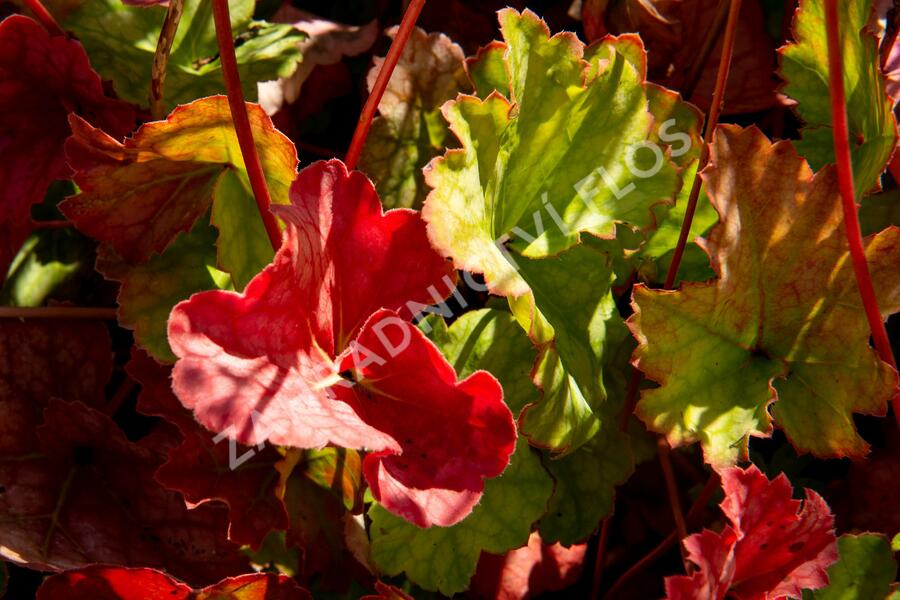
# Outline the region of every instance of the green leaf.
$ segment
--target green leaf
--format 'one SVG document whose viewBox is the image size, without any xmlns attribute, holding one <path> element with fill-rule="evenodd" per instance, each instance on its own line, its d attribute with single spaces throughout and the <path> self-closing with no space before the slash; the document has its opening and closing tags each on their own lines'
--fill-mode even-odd
<svg viewBox="0 0 900 600">
<path fill-rule="evenodd" d="M 847 114 L 857 196 L 875 187 L 894 149 L 896 124 L 891 103 L 885 91 L 885 80 L 880 71 L 876 36 L 867 27 L 872 9 L 872 0 L 847 0 L 838 4 L 844 84 L 847 101 Z M 802 0 L 794 20 L 793 29 L 796 42 L 782 48 L 780 74 L 786 82 L 783 92 L 797 101 L 797 112 L 807 125 L 802 131 L 803 139 L 796 144 L 798 151 L 807 159 L 814 170 L 835 162 L 832 141 L 826 34 L 824 14 L 824 0 Z"/>
<path fill-rule="evenodd" d="M 75 281 L 80 272 L 90 271 L 94 244 L 76 231 L 69 229 L 44 229 L 33 232 L 23 244 L 10 266 L 7 277 L 0 292 L 0 304 L 15 306 L 33 307 L 42 305 L 48 298 L 52 298 L 70 282 Z"/>
<path fill-rule="evenodd" d="M 140 7 L 127 5 L 118 0 L 90 0 L 68 15 L 63 22 L 64 28 L 75 33 L 87 51 L 93 66 L 105 79 L 113 80 L 117 94 L 125 100 L 144 106 L 148 104 L 152 62 L 166 10 L 163 6 Z M 222 93 L 224 89 L 210 1 L 186 0 L 183 13 L 170 55 L 165 83 L 164 102 L 167 109 L 201 97 Z M 289 25 L 277 25 L 251 20 L 255 3 L 251 0 L 231 0 L 229 4 L 232 28 L 236 39 L 236 56 L 245 99 L 253 102 L 257 96 L 257 82 L 290 75 L 301 58 L 297 45 L 306 37 Z"/>
<path fill-rule="evenodd" d="M 528 540 L 532 525 L 544 513 L 553 485 L 535 453 L 521 437 L 509 466 L 500 477 L 487 481 L 481 502 L 466 519 L 449 528 L 437 527 L 422 529 L 392 514 L 376 503 L 368 513 L 371 520 L 371 558 L 381 573 L 395 575 L 405 572 L 408 579 L 426 590 L 437 591 L 449 596 L 465 590 L 473 574 L 482 551 L 499 554 L 524 545 Z"/>
<path fill-rule="evenodd" d="M 840 200 L 833 168 L 814 175 L 789 142 L 770 143 L 756 128 L 719 127 L 709 167 L 703 172 L 709 194 L 722 219 L 706 241 L 718 279 L 704 284 L 685 284 L 678 292 L 634 288 L 635 314 L 630 325 L 640 344 L 635 356 L 638 367 L 661 387 L 644 392 L 635 412 L 650 429 L 666 434 L 671 445 L 700 440 L 707 461 L 717 467 L 732 464 L 746 448 L 748 436 L 765 436 L 771 431 L 769 404 L 776 420 L 797 450 L 822 457 L 865 455 L 869 445 L 856 433 L 852 413 L 883 414 L 896 386 L 896 373 L 877 358 L 868 343 L 869 331 L 849 260 Z M 866 240 L 866 251 L 882 310 L 887 314 L 900 308 L 900 289 L 894 284 L 900 277 L 900 229 L 890 229 Z"/>
<path fill-rule="evenodd" d="M 420 208 L 429 190 L 425 185 L 422 169 L 431 159 L 444 151 L 449 132 L 439 114 L 442 103 L 471 88 L 465 75 L 463 50 L 442 33 L 427 34 L 419 28 L 415 28 L 404 49 L 378 107 L 380 116 L 374 120 L 360 160 L 360 168 L 372 178 L 386 208 L 407 207 Z M 366 80 L 371 91 L 384 60 L 377 56 Z M 396 33 L 396 27 L 388 30 L 387 34 L 392 38 Z"/>
<path fill-rule="evenodd" d="M 625 331 L 610 291 L 612 264 L 607 255 L 586 244 L 580 244 L 554 257 L 539 259 L 517 258 L 518 272 L 531 291 L 525 302 L 517 300 L 510 303 L 518 321 L 542 350 L 535 372 L 535 381 L 544 392 L 542 401 L 526 408 L 520 417 L 521 430 L 533 444 L 552 449 L 558 453 L 569 452 L 588 441 L 599 430 L 601 423 L 596 409 L 606 398 L 602 371 L 607 337 L 611 330 Z"/>
<path fill-rule="evenodd" d="M 198 291 L 229 288 L 231 281 L 228 274 L 216 269 L 215 229 L 201 219 L 192 231 L 180 234 L 162 254 L 152 256 L 147 262 L 133 265 L 119 257 L 109 245 L 101 245 L 98 251 L 97 269 L 107 278 L 121 283 L 118 299 L 118 322 L 124 327 L 134 330 L 136 343 L 162 363 L 173 363 L 176 359 L 169 346 L 167 338 L 167 321 L 173 306 Z"/>
<path fill-rule="evenodd" d="M 483 100 L 465 96 L 445 105 L 443 111 L 462 147 L 432 162 L 426 172 L 426 182 L 434 188 L 422 210 L 433 244 L 459 268 L 483 274 L 491 292 L 517 297 L 528 292 L 528 286 L 509 261 L 510 253 L 535 258 L 551 256 L 578 243 L 580 231 L 610 238 L 618 221 L 640 228 L 653 227 L 652 205 L 671 200 L 680 185 L 677 170 L 652 141 L 654 118 L 648 110 L 648 96 L 641 73 L 609 42 L 590 52 L 590 63 L 583 60 L 585 48 L 572 34 L 562 33 L 550 38 L 545 24 L 529 10 L 522 14 L 509 9 L 500 12 L 501 30 L 506 43 L 505 60 L 511 82 L 509 99 L 495 93 Z"/>
<path fill-rule="evenodd" d="M 540 521 L 540 534 L 545 543 L 559 542 L 567 546 L 584 541 L 595 531 L 601 519 L 607 516 L 613 508 L 615 487 L 625 481 L 633 473 L 634 461 L 631 436 L 619 430 L 619 417 L 626 395 L 628 363 L 634 343 L 624 326 L 620 324 L 608 334 L 607 343 L 610 350 L 605 358 L 604 377 L 608 398 L 599 408 L 601 428 L 590 440 L 573 452 L 558 458 L 545 457 L 544 464 L 554 479 L 555 485 L 546 515 Z"/>
<path fill-rule="evenodd" d="M 875 534 L 850 535 L 845 533 L 838 540 L 839 560 L 828 568 L 828 586 L 815 591 L 803 590 L 803 600 L 878 600 L 886 598 L 890 593 L 897 571 L 897 565 L 893 558 L 890 545 L 884 536 Z"/>
<path fill-rule="evenodd" d="M 460 317 L 448 328 L 442 318 L 432 314 L 418 325 L 438 347 L 461 379 L 467 377 L 477 370 L 486 370 L 495 376 L 502 385 L 504 400 L 515 416 L 524 406 L 539 401 L 539 393 L 531 381 L 530 373 L 536 354 L 528 338 L 508 312 L 492 309 L 482 309 L 466 313 Z"/>
<path fill-rule="evenodd" d="M 862 234 L 865 236 L 877 233 L 891 226 L 900 227 L 900 188 L 884 192 L 865 196 L 861 200 L 859 210 L 859 217 Z"/>
</svg>

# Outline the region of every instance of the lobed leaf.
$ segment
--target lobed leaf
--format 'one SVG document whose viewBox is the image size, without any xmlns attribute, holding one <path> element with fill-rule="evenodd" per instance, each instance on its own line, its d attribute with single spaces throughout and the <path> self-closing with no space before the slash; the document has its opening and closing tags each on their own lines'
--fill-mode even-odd
<svg viewBox="0 0 900 600">
<path fill-rule="evenodd" d="M 148 105 L 152 62 L 166 10 L 163 6 L 129 6 L 118 0 L 89 0 L 68 14 L 62 23 L 64 28 L 75 33 L 84 45 L 101 76 L 112 81 L 119 96 L 132 103 L 144 106 Z M 185 0 L 183 13 L 171 50 L 165 81 L 164 105 L 168 110 L 196 99 L 225 92 L 212 14 L 211 3 L 200 0 Z M 302 57 L 297 45 L 306 37 L 288 25 L 276 25 L 252 19 L 255 3 L 251 0 L 229 0 L 232 30 L 239 43 L 235 43 L 238 69 L 245 99 L 255 101 L 257 97 L 257 83 L 290 75 Z"/>
<path fill-rule="evenodd" d="M 891 101 L 887 96 L 885 79 L 879 67 L 878 42 L 867 26 L 872 10 L 872 0 L 849 0 L 838 4 L 838 11 L 844 84 L 847 101 L 847 112 L 855 186 L 859 197 L 877 185 L 880 175 L 884 170 L 893 151 L 896 139 L 896 124 Z M 781 63 L 779 73 L 785 81 L 784 93 L 798 102 L 796 111 L 806 124 L 802 132 L 803 139 L 796 143 L 797 148 L 815 170 L 835 161 L 831 129 L 831 112 L 829 98 L 829 77 L 823 0 L 802 0 L 794 18 L 793 31 L 796 41 L 780 49 Z"/>
<path fill-rule="evenodd" d="M 796 449 L 820 456 L 864 456 L 868 446 L 855 430 L 852 413 L 883 414 L 898 377 L 868 346 L 869 331 L 848 259 L 848 250 L 834 171 L 827 168 L 814 176 L 788 141 L 771 144 L 758 130 L 721 126 L 713 143 L 711 165 L 703 172 L 708 192 L 721 220 L 704 243 L 718 279 L 704 284 L 685 284 L 680 291 L 654 291 L 641 286 L 635 288 L 630 326 L 640 343 L 634 363 L 661 387 L 643 392 L 636 414 L 653 430 L 665 434 L 672 445 L 701 440 L 706 460 L 717 467 L 733 463 L 746 445 L 748 435 L 765 436 L 770 430 L 769 404 L 774 402 L 773 415 Z M 897 311 L 900 292 L 896 286 L 900 229 L 892 228 L 866 239 L 867 253 L 883 310 Z"/>
<path fill-rule="evenodd" d="M 804 600 L 844 600 L 885 599 L 889 597 L 897 571 L 897 565 L 892 555 L 892 550 L 888 540 L 884 536 L 872 534 L 862 534 L 858 535 L 844 534 L 837 540 L 839 560 L 828 568 L 828 585 L 815 591 L 806 590 L 802 593 Z"/>
<path fill-rule="evenodd" d="M 227 100 L 223 95 L 198 100 L 173 111 L 166 120 L 146 124 L 122 144 L 77 118 L 72 119 L 73 135 L 67 143 L 67 157 L 76 170 L 74 179 L 81 193 L 64 201 L 59 208 L 83 232 L 109 245 L 126 261 L 132 265 L 148 261 L 154 253 L 163 253 L 179 234 L 193 228 L 203 214 L 212 206 L 211 222 L 219 230 L 217 267 L 231 274 L 236 287 L 241 288 L 272 259 L 272 249 L 256 206 L 234 130 Z M 247 105 L 252 127 L 273 203 L 282 204 L 288 202 L 288 189 L 296 174 L 297 156 L 293 144 L 272 126 L 271 121 L 257 105 Z"/>
</svg>

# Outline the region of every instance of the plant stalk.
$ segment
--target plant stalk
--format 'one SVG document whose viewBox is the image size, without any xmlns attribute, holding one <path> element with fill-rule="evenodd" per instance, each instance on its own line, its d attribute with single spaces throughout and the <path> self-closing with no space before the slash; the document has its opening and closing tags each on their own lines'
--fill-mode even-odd
<svg viewBox="0 0 900 600">
<path fill-rule="evenodd" d="M 844 219 L 844 227 L 857 284 L 876 350 L 881 360 L 898 370 L 878 305 L 866 259 L 858 216 L 850 150 L 842 62 L 837 0 L 825 0 L 825 13 L 829 71 L 829 91 L 831 103 L 834 148 L 837 167 L 838 183 L 841 196 Z M 900 427 L 900 393 L 895 392 L 893 403 L 895 418 Z"/>
<path fill-rule="evenodd" d="M 402 54 L 404 48 L 411 34 L 420 13 L 425 4 L 425 0 L 411 0 L 403 16 L 397 32 L 383 63 L 371 92 L 365 103 L 351 141 L 345 160 L 348 170 L 355 169 L 360 157 L 376 111 L 393 72 Z"/>
<path fill-rule="evenodd" d="M 184 0 L 169 0 L 166 16 L 159 37 L 152 65 L 150 95 L 150 108 L 152 117 L 157 120 L 163 119 L 166 113 L 163 102 L 165 81 L 169 57 L 184 8 Z"/>
<path fill-rule="evenodd" d="M 213 13 L 226 91 L 236 134 L 256 203 L 272 247 L 277 251 L 281 244 L 281 234 L 276 218 L 269 210 L 271 199 L 258 153 L 255 145 L 240 81 L 230 20 L 228 0 L 212 0 Z"/>
</svg>

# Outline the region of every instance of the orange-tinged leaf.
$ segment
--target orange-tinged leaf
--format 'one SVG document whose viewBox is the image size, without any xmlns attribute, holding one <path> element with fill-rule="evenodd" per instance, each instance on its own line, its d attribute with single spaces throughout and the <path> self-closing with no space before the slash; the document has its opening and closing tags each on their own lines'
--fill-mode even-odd
<svg viewBox="0 0 900 600">
<path fill-rule="evenodd" d="M 226 98 L 212 95 L 175 109 L 166 120 L 148 123 L 122 144 L 77 117 L 70 118 L 73 134 L 66 146 L 68 159 L 76 171 L 74 180 L 82 192 L 59 205 L 62 211 L 81 231 L 102 242 L 108 243 L 128 262 L 139 263 L 166 249 L 178 233 L 189 231 L 199 217 L 212 205 L 212 223 L 219 229 L 218 248 L 218 266 L 233 275 L 236 284 L 241 287 L 272 259 L 273 253 L 253 199 Z M 247 104 L 255 140 L 273 203 L 287 203 L 288 189 L 296 174 L 297 156 L 293 144 L 274 127 L 259 105 Z"/>
<path fill-rule="evenodd" d="M 666 434 L 672 445 L 701 440 L 707 461 L 717 466 L 732 464 L 750 435 L 765 436 L 771 429 L 768 406 L 772 401 L 775 420 L 798 450 L 820 456 L 863 456 L 869 447 L 855 430 L 852 413 L 883 414 L 897 384 L 897 374 L 868 347 L 869 332 L 849 260 L 835 173 L 830 167 L 814 175 L 789 142 L 770 143 L 757 129 L 722 126 L 712 147 L 712 164 L 703 172 L 708 192 L 721 220 L 704 243 L 718 280 L 684 286 L 678 291 L 655 291 L 639 286 L 633 295 L 636 313 L 629 324 L 641 344 L 634 356 L 639 369 L 662 386 L 644 393 L 636 412 L 651 429 Z M 890 313 L 900 308 L 900 228 L 890 228 L 866 239 L 867 254 L 883 311 Z"/>
</svg>

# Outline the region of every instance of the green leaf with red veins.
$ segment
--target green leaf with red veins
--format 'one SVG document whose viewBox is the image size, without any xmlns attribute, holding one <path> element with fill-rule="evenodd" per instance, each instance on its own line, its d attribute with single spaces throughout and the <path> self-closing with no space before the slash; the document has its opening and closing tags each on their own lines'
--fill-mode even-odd
<svg viewBox="0 0 900 600">
<path fill-rule="evenodd" d="M 382 201 L 387 208 L 405 207 L 420 208 L 429 190 L 425 184 L 422 169 L 429 161 L 444 150 L 450 134 L 439 112 L 443 103 L 470 89 L 464 69 L 464 55 L 462 49 L 442 33 L 427 34 L 419 28 L 415 28 L 403 51 L 378 107 L 380 115 L 373 122 L 360 161 L 360 168 L 373 179 Z M 366 79 L 370 92 L 385 59 L 377 56 Z M 391 39 L 397 34 L 395 26 L 386 32 Z"/>
<path fill-rule="evenodd" d="M 886 81 L 879 68 L 878 41 L 868 25 L 872 11 L 872 0 L 847 0 L 837 4 L 841 41 L 841 50 L 855 186 L 858 197 L 875 187 L 894 149 L 896 138 L 896 122 L 886 90 Z M 835 162 L 831 128 L 831 111 L 829 99 L 829 75 L 823 0 L 802 0 L 793 22 L 794 37 L 797 41 L 782 48 L 780 74 L 786 82 L 783 92 L 798 102 L 796 112 L 807 124 L 801 133 L 803 139 L 795 144 L 801 155 L 808 159 L 814 170 Z"/>
<path fill-rule="evenodd" d="M 175 362 L 175 356 L 170 349 L 166 334 L 166 326 L 169 314 L 176 304 L 196 292 L 212 289 L 226 289 L 232 284 L 228 274 L 216 269 L 215 228 L 200 220 L 190 232 L 182 233 L 160 254 L 154 254 L 147 262 L 134 265 L 130 264 L 117 255 L 111 246 L 104 244 L 99 247 L 96 268 L 107 278 L 121 283 L 118 299 L 118 321 L 121 326 L 134 330 L 136 343 L 161 362 Z"/>
<path fill-rule="evenodd" d="M 828 586 L 814 591 L 804 590 L 803 600 L 848 600 L 887 599 L 891 592 L 891 585 L 895 580 L 897 572 L 897 564 L 893 557 L 890 543 L 884 535 L 870 534 L 851 535 L 847 533 L 838 539 L 839 560 L 828 569 Z"/>
<path fill-rule="evenodd" d="M 59 208 L 83 232 L 100 241 L 111 245 L 122 258 L 132 264 L 145 262 L 155 253 L 162 253 L 180 232 L 189 231 L 212 204 L 211 223 L 219 229 L 217 267 L 231 274 L 236 286 L 240 289 L 272 259 L 273 252 L 255 203 L 233 126 L 227 98 L 215 95 L 178 107 L 165 121 L 147 123 L 122 144 L 77 118 L 72 119 L 73 136 L 67 143 L 67 155 L 76 172 L 74 178 L 81 193 L 64 201 Z M 297 157 L 293 143 L 274 128 L 271 121 L 258 106 L 247 104 L 250 121 L 273 203 L 288 203 L 288 188 L 296 175 Z"/>
<path fill-rule="evenodd" d="M 519 297 L 530 290 L 508 259 L 507 241 L 516 254 L 536 258 L 551 256 L 577 243 L 581 232 L 611 238 L 618 221 L 643 229 L 653 227 L 652 206 L 673 197 L 679 185 L 676 167 L 653 147 L 645 148 L 652 140 L 654 122 L 641 73 L 610 43 L 591 53 L 585 61 L 585 47 L 569 32 L 550 37 L 547 27 L 534 13 L 502 10 L 499 17 L 506 46 L 505 60 L 511 82 L 509 99 L 495 93 L 484 99 L 462 96 L 442 109 L 462 147 L 432 162 L 426 170 L 426 181 L 433 189 L 422 208 L 432 242 L 441 253 L 452 258 L 457 268 L 483 274 L 491 292 Z"/>
<path fill-rule="evenodd" d="M 163 6 L 128 6 L 119 0 L 92 0 L 84 2 L 61 21 L 64 28 L 75 33 L 84 45 L 101 76 L 112 81 L 119 96 L 133 103 L 146 106 L 148 102 L 152 63 L 166 10 Z M 165 82 L 164 103 L 169 110 L 198 98 L 225 92 L 210 2 L 199 0 L 185 0 L 184 9 L 170 54 Z M 291 75 L 302 56 L 298 46 L 306 36 L 289 25 L 252 20 L 255 4 L 254 0 L 229 0 L 232 31 L 236 39 L 236 57 L 244 96 L 249 102 L 257 99 L 257 83 Z"/>
<path fill-rule="evenodd" d="M 789 142 L 770 143 L 757 129 L 721 126 L 716 134 L 709 167 L 703 172 L 708 193 L 722 220 L 704 242 L 718 280 L 700 284 L 685 284 L 680 291 L 654 291 L 638 285 L 632 298 L 636 313 L 629 323 L 640 344 L 634 363 L 661 387 L 644 392 L 636 412 L 650 429 L 665 434 L 672 446 L 700 440 L 707 461 L 717 467 L 732 464 L 746 447 L 748 436 L 766 436 L 771 430 L 768 405 L 772 403 L 775 420 L 798 450 L 820 456 L 863 456 L 869 447 L 855 430 L 852 413 L 883 414 L 897 384 L 897 373 L 879 360 L 868 344 L 869 333 L 849 258 L 835 173 L 830 167 L 814 175 Z M 890 228 L 865 240 L 866 251 L 882 310 L 889 314 L 900 307 L 900 229 Z"/>
</svg>

